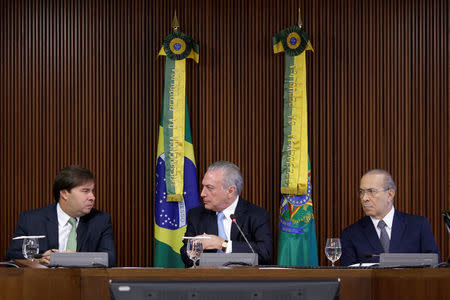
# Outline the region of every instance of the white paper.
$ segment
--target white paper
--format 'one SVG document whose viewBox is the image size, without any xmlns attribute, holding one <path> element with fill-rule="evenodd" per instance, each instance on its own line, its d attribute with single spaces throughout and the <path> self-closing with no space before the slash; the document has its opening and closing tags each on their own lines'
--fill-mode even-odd
<svg viewBox="0 0 450 300">
<path fill-rule="evenodd" d="M 356 263 L 358 264 L 354 264 L 347 267 L 368 267 L 376 265 L 379 265 L 379 263 Z"/>
<path fill-rule="evenodd" d="M 32 238 L 41 239 L 39 238 L 44 238 L 47 236 L 43 235 L 38 235 L 40 236 L 20 236 L 13 238 L 13 240 L 17 240 L 21 239 L 30 238 L 30 239 Z"/>
</svg>

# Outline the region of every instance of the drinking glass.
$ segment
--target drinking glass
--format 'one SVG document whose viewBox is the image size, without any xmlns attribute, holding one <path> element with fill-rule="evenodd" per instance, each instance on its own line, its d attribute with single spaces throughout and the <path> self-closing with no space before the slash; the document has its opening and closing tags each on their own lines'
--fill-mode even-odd
<svg viewBox="0 0 450 300">
<path fill-rule="evenodd" d="M 328 259 L 332 262 L 332 266 L 334 267 L 334 262 L 338 260 L 341 256 L 342 253 L 341 242 L 339 238 L 327 238 L 325 250 L 325 253 Z"/>
<path fill-rule="evenodd" d="M 200 257 L 203 251 L 203 245 L 201 241 L 202 240 L 194 239 L 189 239 L 187 243 L 187 250 L 186 250 L 189 257 L 193 262 L 194 263 L 193 268 L 196 268 L 196 262 Z"/>
<path fill-rule="evenodd" d="M 29 260 L 34 261 L 34 259 L 35 255 L 39 253 L 39 240 L 36 238 L 24 238 L 23 241 L 22 248 L 22 252 L 25 258 Z"/>
</svg>

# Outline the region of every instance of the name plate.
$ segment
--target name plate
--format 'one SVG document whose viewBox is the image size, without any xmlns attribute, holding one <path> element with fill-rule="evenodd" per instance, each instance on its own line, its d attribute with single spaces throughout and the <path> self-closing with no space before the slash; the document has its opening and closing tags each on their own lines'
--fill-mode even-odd
<svg viewBox="0 0 450 300">
<path fill-rule="evenodd" d="M 104 268 L 108 267 L 108 252 L 81 252 L 67 253 L 50 253 L 50 263 L 49 267 L 91 267 Z"/>
<path fill-rule="evenodd" d="M 254 253 L 202 253 L 199 260 L 199 265 L 202 266 L 254 266 L 258 265 L 258 254 Z"/>
<path fill-rule="evenodd" d="M 438 264 L 438 255 L 435 253 L 380 253 L 380 267 L 396 267 L 417 266 L 433 266 Z"/>
</svg>

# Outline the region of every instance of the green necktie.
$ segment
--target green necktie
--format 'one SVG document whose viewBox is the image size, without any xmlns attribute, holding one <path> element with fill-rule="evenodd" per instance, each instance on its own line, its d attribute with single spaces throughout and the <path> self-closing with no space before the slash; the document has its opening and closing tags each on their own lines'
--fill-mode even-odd
<svg viewBox="0 0 450 300">
<path fill-rule="evenodd" d="M 76 219 L 71 217 L 68 222 L 72 225 L 72 228 L 69 234 L 68 239 L 66 246 L 66 250 L 70 250 L 74 252 L 76 252 L 77 246 L 77 242 L 76 223 Z"/>
</svg>

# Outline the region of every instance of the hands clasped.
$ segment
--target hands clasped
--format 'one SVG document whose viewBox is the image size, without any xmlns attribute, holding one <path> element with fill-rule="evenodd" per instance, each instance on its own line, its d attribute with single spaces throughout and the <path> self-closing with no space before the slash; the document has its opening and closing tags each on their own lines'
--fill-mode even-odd
<svg viewBox="0 0 450 300">
<path fill-rule="evenodd" d="M 40 256 L 39 258 L 35 258 L 35 261 L 41 264 L 46 265 L 50 264 L 50 254 L 52 253 L 56 253 L 60 251 L 57 249 L 50 249 L 44 252 L 45 253 L 38 255 Z M 66 250 L 68 251 L 63 251 L 66 252 L 74 252 L 70 250 Z"/>
<path fill-rule="evenodd" d="M 224 241 L 225 240 L 219 237 L 219 236 L 207 234 L 205 232 L 204 234 L 196 236 L 197 237 L 208 237 L 210 238 L 202 239 L 201 240 L 203 245 L 203 249 L 205 250 L 210 249 L 222 249 L 222 244 Z"/>
</svg>

